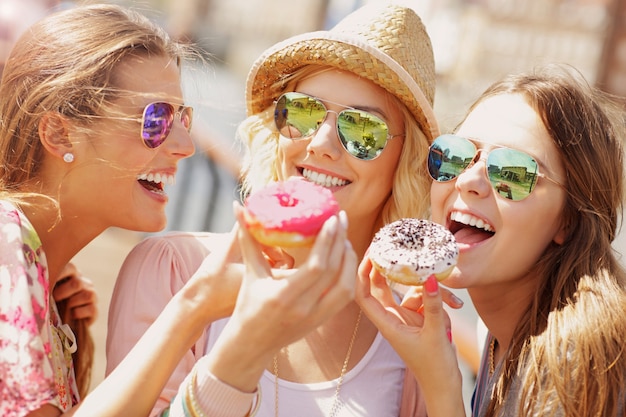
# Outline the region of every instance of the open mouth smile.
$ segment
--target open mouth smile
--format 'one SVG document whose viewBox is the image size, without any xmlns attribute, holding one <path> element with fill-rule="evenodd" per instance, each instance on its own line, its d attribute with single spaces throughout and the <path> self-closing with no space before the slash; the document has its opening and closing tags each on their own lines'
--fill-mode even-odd
<svg viewBox="0 0 626 417">
<path fill-rule="evenodd" d="M 454 235 L 458 243 L 471 244 L 482 242 L 494 236 L 495 232 L 495 228 L 485 220 L 477 217 L 468 213 L 464 213 L 459 211 L 452 211 L 450 214 L 450 222 L 449 229 Z"/>
<path fill-rule="evenodd" d="M 162 173 L 143 173 L 138 176 L 137 179 L 141 186 L 150 191 L 161 194 L 165 194 L 164 189 L 165 185 L 175 185 L 175 180 L 173 175 Z"/>
<path fill-rule="evenodd" d="M 309 181 L 317 184 L 324 187 L 343 186 L 349 183 L 349 181 L 336 177 L 331 176 L 326 174 L 313 171 L 305 168 L 306 169 L 302 169 L 302 176 Z"/>
</svg>

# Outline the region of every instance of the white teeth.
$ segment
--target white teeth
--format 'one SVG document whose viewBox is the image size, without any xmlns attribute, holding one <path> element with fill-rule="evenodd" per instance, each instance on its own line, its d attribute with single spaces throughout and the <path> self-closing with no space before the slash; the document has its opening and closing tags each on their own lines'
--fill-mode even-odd
<svg viewBox="0 0 626 417">
<path fill-rule="evenodd" d="M 303 169 L 303 176 L 310 181 L 322 186 L 326 187 L 337 186 L 341 186 L 345 185 L 348 181 L 322 173 L 315 172 L 308 169 Z"/>
<path fill-rule="evenodd" d="M 173 175 L 169 175 L 164 173 L 157 173 L 155 174 L 151 173 L 147 174 L 143 173 L 137 176 L 137 180 L 143 180 L 153 182 L 158 184 L 161 183 L 165 185 L 175 185 L 175 178 Z"/>
<path fill-rule="evenodd" d="M 464 224 L 475 227 L 483 229 L 490 232 L 492 231 L 492 227 L 483 220 L 471 215 L 467 213 L 463 213 L 455 211 L 451 213 L 451 220 Z"/>
</svg>

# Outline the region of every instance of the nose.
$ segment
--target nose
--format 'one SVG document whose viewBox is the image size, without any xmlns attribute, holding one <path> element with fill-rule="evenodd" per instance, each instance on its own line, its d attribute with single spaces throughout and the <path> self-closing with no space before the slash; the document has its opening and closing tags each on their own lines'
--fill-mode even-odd
<svg viewBox="0 0 626 417">
<path fill-rule="evenodd" d="M 336 128 L 337 118 L 337 113 L 333 111 L 328 111 L 324 119 L 317 130 L 311 138 L 307 146 L 308 153 L 321 157 L 327 157 L 333 160 L 339 159 L 342 151 Z"/>
<path fill-rule="evenodd" d="M 195 151 L 195 147 L 194 142 L 190 133 L 180 120 L 176 119 L 173 125 L 168 138 L 164 142 L 163 146 L 165 146 L 168 152 L 176 157 L 176 158 L 181 159 L 189 157 L 193 155 Z"/>
<path fill-rule="evenodd" d="M 458 192 L 463 195 L 464 194 L 473 195 L 477 197 L 484 198 L 490 194 L 492 189 L 491 184 L 486 173 L 486 155 L 482 155 L 482 152 L 479 151 L 475 158 L 467 168 L 457 177 L 455 186 Z"/>
</svg>

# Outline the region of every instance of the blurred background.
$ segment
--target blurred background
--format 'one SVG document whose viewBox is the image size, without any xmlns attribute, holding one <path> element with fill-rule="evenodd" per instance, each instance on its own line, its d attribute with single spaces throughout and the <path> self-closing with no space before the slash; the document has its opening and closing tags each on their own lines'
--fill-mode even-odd
<svg viewBox="0 0 626 417">
<path fill-rule="evenodd" d="M 353 10 L 369 2 L 364 0 L 120 0 L 107 2 L 126 5 L 144 13 L 165 27 L 173 37 L 192 43 L 204 50 L 207 63 L 187 66 L 184 75 L 185 100 L 195 107 L 194 132 L 197 148 L 195 156 L 181 163 L 176 185 L 168 190 L 170 197 L 168 230 L 207 231 L 227 231 L 232 227 L 231 201 L 238 198 L 237 179 L 241 150 L 234 139 L 236 126 L 245 116 L 244 94 L 245 78 L 250 65 L 261 52 L 276 42 L 298 33 L 328 28 Z M 438 81 L 435 102 L 435 111 L 443 132 L 451 131 L 469 105 L 487 85 L 508 73 L 528 70 L 548 62 L 567 63 L 577 68 L 590 83 L 618 96 L 626 96 L 626 0 L 405 0 L 422 18 L 433 41 Z M 103 378 L 107 308 L 115 277 L 126 254 L 145 235 L 114 229 L 106 232 L 77 255 L 75 261 L 84 274 L 92 279 L 98 288 L 100 315 L 93 328 L 96 345 L 96 364 L 93 383 L 97 384 Z M 69 7 L 77 3 L 54 0 L 0 0 L 0 66 L 17 36 L 36 20 L 52 10 Z M 467 340 L 476 339 L 476 316 L 469 304 L 459 317 L 455 334 Z M 625 246 L 624 233 L 620 233 L 614 247 L 621 253 Z M 469 393 L 472 387 L 472 365 L 466 363 Z"/>
</svg>

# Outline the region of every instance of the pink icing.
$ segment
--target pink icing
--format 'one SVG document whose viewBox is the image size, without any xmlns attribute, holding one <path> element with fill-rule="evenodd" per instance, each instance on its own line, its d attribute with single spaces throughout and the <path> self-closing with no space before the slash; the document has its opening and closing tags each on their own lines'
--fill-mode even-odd
<svg viewBox="0 0 626 417">
<path fill-rule="evenodd" d="M 248 211 L 261 224 L 264 229 L 298 233 L 307 236 L 316 235 L 326 220 L 339 212 L 339 206 L 331 190 L 304 180 L 291 180 L 271 184 L 248 197 L 245 204 Z"/>
</svg>

